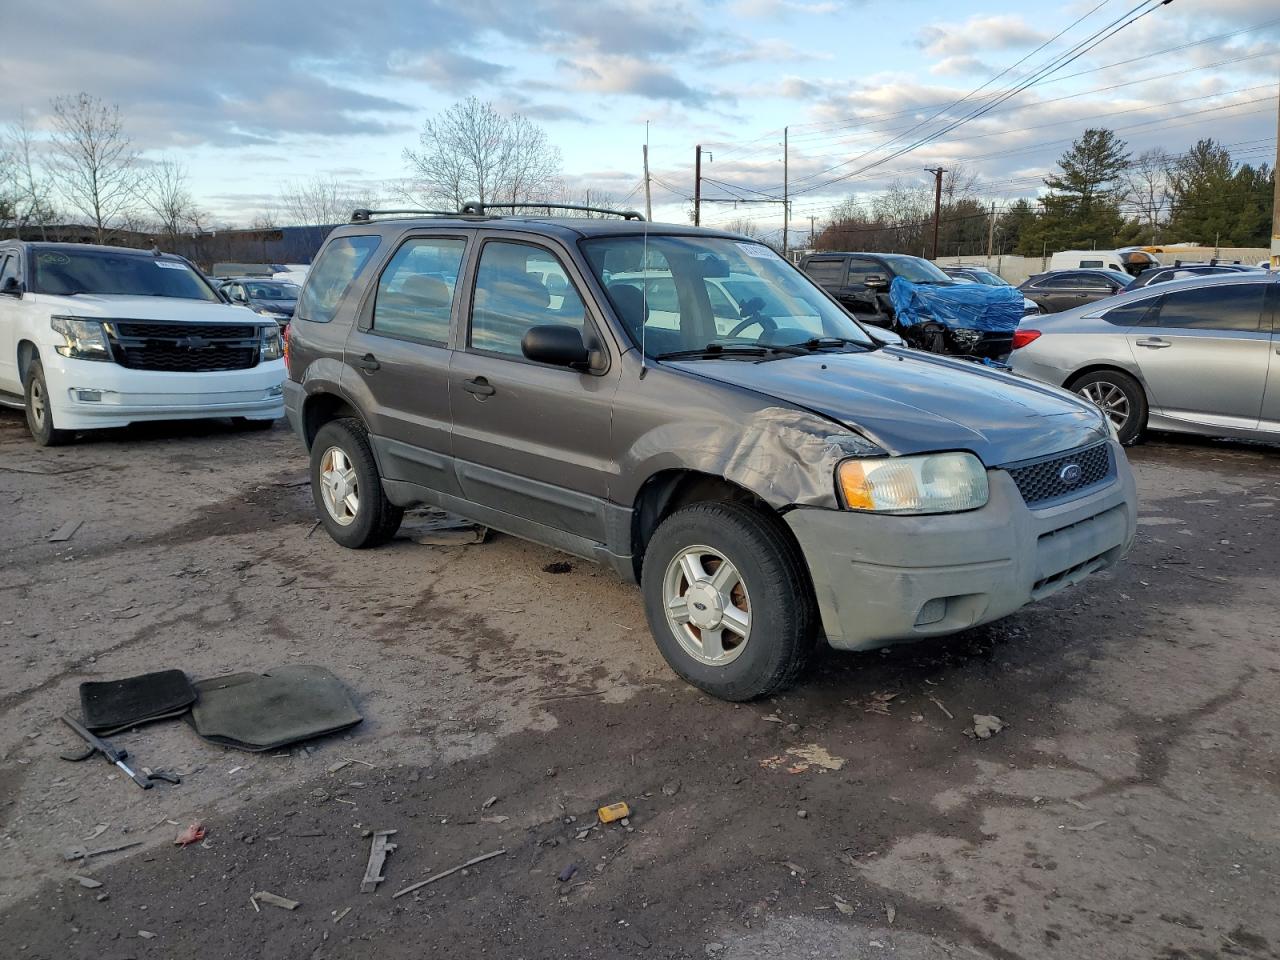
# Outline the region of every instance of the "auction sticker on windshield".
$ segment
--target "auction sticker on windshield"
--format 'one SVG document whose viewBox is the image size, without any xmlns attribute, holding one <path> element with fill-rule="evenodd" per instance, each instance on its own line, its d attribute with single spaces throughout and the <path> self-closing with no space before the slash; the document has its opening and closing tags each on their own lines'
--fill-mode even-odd
<svg viewBox="0 0 1280 960">
<path fill-rule="evenodd" d="M 780 259 L 776 253 L 770 248 L 761 244 L 737 242 L 736 246 L 748 256 L 759 259 Z"/>
<path fill-rule="evenodd" d="M 172 261 L 156 260 L 155 265 L 162 268 L 171 269 L 183 270 L 187 269 L 184 263 Z"/>
</svg>

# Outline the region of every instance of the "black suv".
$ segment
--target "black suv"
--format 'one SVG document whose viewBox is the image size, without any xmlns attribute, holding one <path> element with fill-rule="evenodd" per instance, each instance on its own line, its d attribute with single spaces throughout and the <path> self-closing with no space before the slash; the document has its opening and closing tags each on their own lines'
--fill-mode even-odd
<svg viewBox="0 0 1280 960">
<path fill-rule="evenodd" d="M 642 584 L 648 622 L 662 654 L 681 677 L 722 698 L 745 699 L 766 694 L 794 678 L 822 635 L 837 649 L 864 649 L 950 633 L 1006 615 L 1108 566 L 1125 552 L 1136 528 L 1133 480 L 1106 418 L 1088 401 L 976 364 L 884 344 L 771 248 L 736 234 L 627 219 L 496 217 L 476 203 L 458 214 L 385 219 L 366 211 L 330 235 L 304 285 L 289 333 L 286 415 L 310 451 L 312 491 L 319 516 L 333 540 L 350 548 L 373 547 L 394 535 L 406 506 L 430 503 L 494 528 L 597 561 Z"/>
</svg>

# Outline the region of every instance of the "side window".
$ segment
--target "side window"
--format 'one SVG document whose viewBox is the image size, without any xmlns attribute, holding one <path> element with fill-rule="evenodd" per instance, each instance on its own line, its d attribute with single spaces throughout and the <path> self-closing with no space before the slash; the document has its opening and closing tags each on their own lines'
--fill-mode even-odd
<svg viewBox="0 0 1280 960">
<path fill-rule="evenodd" d="M 1080 275 L 1077 285 L 1083 289 L 1112 291 L 1114 285 L 1105 278 L 1099 276 L 1085 275 Z"/>
<path fill-rule="evenodd" d="M 1160 327 L 1173 327 L 1250 332 L 1258 331 L 1266 287 L 1265 283 L 1222 285 L 1166 293 L 1152 325 Z"/>
<path fill-rule="evenodd" d="M 1115 307 L 1103 314 L 1103 319 L 1110 323 L 1118 326 L 1127 327 L 1142 325 L 1147 318 L 1155 311 L 1162 297 L 1154 296 Z"/>
<path fill-rule="evenodd" d="M 332 320 L 340 302 L 381 241 L 379 236 L 349 236 L 333 240 L 324 249 L 309 273 L 297 306 L 296 317 L 315 322 L 328 322 Z"/>
<path fill-rule="evenodd" d="M 1079 264 L 1080 268 L 1101 268 L 1104 266 L 1104 262 L 1099 259 L 1090 259 L 1086 260 L 1081 260 Z"/>
<path fill-rule="evenodd" d="M 806 264 L 805 271 L 813 281 L 824 287 L 839 287 L 844 284 L 845 270 L 845 261 L 841 259 L 822 259 L 820 260 L 811 260 Z"/>
<path fill-rule="evenodd" d="M 732 303 L 722 289 L 716 284 L 709 280 L 704 281 L 713 316 L 716 320 L 729 320 L 736 323 L 741 318 L 738 310 Z"/>
<path fill-rule="evenodd" d="M 492 240 L 483 246 L 477 271 L 472 310 L 469 344 L 475 349 L 518 357 L 522 357 L 521 340 L 531 326 L 563 324 L 583 330 L 585 323 L 585 307 L 558 260 L 549 251 L 527 244 Z M 546 283 L 550 278 L 560 292 L 553 297 Z"/>
<path fill-rule="evenodd" d="M 848 265 L 849 274 L 847 283 L 848 287 L 865 287 L 865 277 L 872 274 L 882 274 L 888 279 L 891 275 L 889 271 L 877 262 L 858 258 L 850 258 Z"/>
<path fill-rule="evenodd" d="M 0 253 L 0 287 L 3 287 L 6 282 L 12 278 L 16 280 L 20 279 L 19 274 L 19 259 L 16 255 Z"/>
<path fill-rule="evenodd" d="M 453 238 L 414 238 L 404 242 L 384 269 L 379 279 L 372 319 L 372 330 L 379 334 L 423 340 L 441 344 L 447 344 L 455 289 L 466 244 L 465 240 Z"/>
</svg>

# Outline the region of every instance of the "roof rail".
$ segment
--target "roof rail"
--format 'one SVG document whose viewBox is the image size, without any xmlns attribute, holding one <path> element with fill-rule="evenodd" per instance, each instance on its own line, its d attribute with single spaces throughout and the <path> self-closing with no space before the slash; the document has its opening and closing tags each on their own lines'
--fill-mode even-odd
<svg viewBox="0 0 1280 960">
<path fill-rule="evenodd" d="M 611 210 L 606 208 L 584 205 L 556 203 L 519 202 L 505 203 L 484 203 L 473 201 L 464 203 L 460 211 L 444 211 L 408 208 L 394 209 L 378 209 L 358 208 L 352 212 L 350 223 L 370 222 L 377 217 L 411 217 L 415 216 L 457 218 L 481 218 L 493 216 L 488 212 L 490 208 L 543 210 L 571 210 L 619 216 L 626 220 L 644 220 L 643 215 L 634 210 Z"/>
<path fill-rule="evenodd" d="M 456 217 L 460 215 L 456 212 L 419 209 L 378 209 L 358 208 L 353 211 L 350 219 L 351 223 L 370 222 L 374 217 L 391 216 L 425 216 Z"/>
<path fill-rule="evenodd" d="M 619 216 L 626 220 L 644 221 L 644 216 L 635 210 L 614 210 L 606 208 L 586 205 L 559 203 L 531 202 L 484 202 L 472 201 L 464 204 L 459 214 L 465 216 L 485 216 L 489 208 L 544 210 L 567 210 L 589 212 Z"/>
</svg>

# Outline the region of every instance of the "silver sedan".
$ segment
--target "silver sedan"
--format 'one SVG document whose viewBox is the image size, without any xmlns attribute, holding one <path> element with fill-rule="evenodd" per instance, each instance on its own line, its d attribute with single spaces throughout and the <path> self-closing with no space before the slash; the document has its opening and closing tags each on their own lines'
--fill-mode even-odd
<svg viewBox="0 0 1280 960">
<path fill-rule="evenodd" d="M 1110 417 L 1122 442 L 1135 443 L 1147 428 L 1241 438 L 1280 439 L 1280 277 L 1265 272 L 1190 278 L 1147 287 L 1056 314 L 1026 318 L 1015 335 L 1011 364 L 1017 373 L 1072 390 L 1096 403 Z"/>
</svg>

